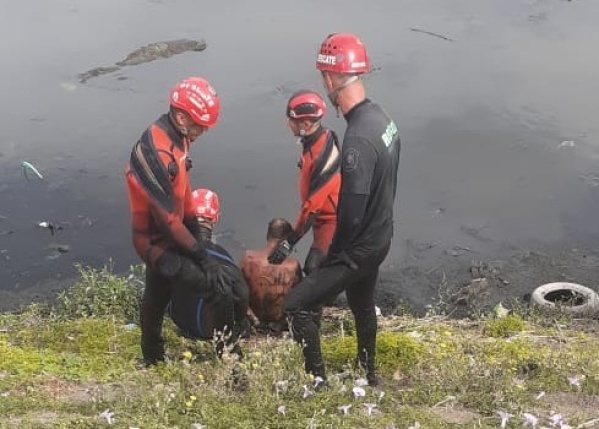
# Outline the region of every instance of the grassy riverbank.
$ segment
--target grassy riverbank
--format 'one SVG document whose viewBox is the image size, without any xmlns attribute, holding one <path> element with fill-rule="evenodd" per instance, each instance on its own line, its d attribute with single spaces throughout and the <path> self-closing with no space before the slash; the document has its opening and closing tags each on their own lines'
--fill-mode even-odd
<svg viewBox="0 0 599 429">
<path fill-rule="evenodd" d="M 41 428 L 297 428 L 452 428 L 456 427 L 499 428 L 501 411 L 511 415 L 506 427 L 522 427 L 528 413 L 538 418 L 538 427 L 549 427 L 558 414 L 573 428 L 599 417 L 599 327 L 597 321 L 580 321 L 557 315 L 550 316 L 531 313 L 525 309 L 501 318 L 483 317 L 478 320 L 450 320 L 440 316 L 422 318 L 390 316 L 379 319 L 378 359 L 382 381 L 378 388 L 361 387 L 361 375 L 352 369 L 355 341 L 351 316 L 343 310 L 329 312 L 324 322 L 326 360 L 331 375 L 330 386 L 315 392 L 314 381 L 303 374 L 300 351 L 290 339 L 255 336 L 242 345 L 247 356 L 241 366 L 225 355 L 223 362 L 216 359 L 210 344 L 198 343 L 178 337 L 171 322 L 166 325 L 169 362 L 149 371 L 138 367 L 140 331 L 137 324 L 140 287 L 137 277 L 119 278 L 106 271 L 82 270 L 82 280 L 49 307 L 31 306 L 21 313 L 0 315 L 0 427 Z"/>
</svg>

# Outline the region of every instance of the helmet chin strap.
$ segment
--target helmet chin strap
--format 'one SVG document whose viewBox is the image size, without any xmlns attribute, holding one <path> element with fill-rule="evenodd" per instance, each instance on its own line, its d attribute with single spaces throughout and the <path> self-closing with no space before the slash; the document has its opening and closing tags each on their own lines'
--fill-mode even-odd
<svg viewBox="0 0 599 429">
<path fill-rule="evenodd" d="M 186 127 L 179 124 L 172 113 L 169 113 L 170 118 L 172 123 L 174 124 L 177 129 L 183 136 L 187 136 L 189 131 L 190 130 Z"/>
<path fill-rule="evenodd" d="M 336 110 L 337 116 L 339 119 L 340 115 L 339 106 L 337 100 L 341 91 L 359 79 L 359 75 L 355 75 L 350 78 L 343 84 L 339 87 L 331 91 L 327 91 L 327 96 Z"/>
<path fill-rule="evenodd" d="M 298 130 L 298 134 L 297 134 L 299 137 L 296 144 L 300 144 L 303 137 L 307 136 L 309 131 L 312 131 L 316 129 L 320 126 L 321 120 L 320 118 L 319 120 L 315 121 L 307 130 L 305 129 L 299 128 Z"/>
</svg>

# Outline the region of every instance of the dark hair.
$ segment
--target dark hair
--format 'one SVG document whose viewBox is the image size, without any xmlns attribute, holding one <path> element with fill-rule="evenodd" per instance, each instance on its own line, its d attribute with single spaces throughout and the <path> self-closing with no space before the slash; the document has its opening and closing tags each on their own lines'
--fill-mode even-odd
<svg viewBox="0 0 599 429">
<path fill-rule="evenodd" d="M 274 239 L 279 240 L 284 239 L 290 235 L 293 231 L 293 227 L 287 220 L 280 218 L 275 218 L 270 221 L 268 225 L 267 240 L 272 240 Z"/>
</svg>

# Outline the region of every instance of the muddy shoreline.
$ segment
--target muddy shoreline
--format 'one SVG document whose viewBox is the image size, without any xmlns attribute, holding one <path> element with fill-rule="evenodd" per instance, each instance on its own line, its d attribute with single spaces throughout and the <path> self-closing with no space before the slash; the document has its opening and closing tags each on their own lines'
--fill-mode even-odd
<svg viewBox="0 0 599 429">
<path fill-rule="evenodd" d="M 432 312 L 458 318 L 477 316 L 490 311 L 493 306 L 500 302 L 507 308 L 528 304 L 530 295 L 536 287 L 546 283 L 561 281 L 579 283 L 599 292 L 596 283 L 596 275 L 599 264 L 599 251 L 584 249 L 550 249 L 536 250 L 511 248 L 504 253 L 505 257 L 490 259 L 455 257 L 444 257 L 441 262 L 431 263 L 432 256 L 425 261 L 418 259 L 434 248 L 424 245 L 412 247 L 412 254 L 405 254 L 405 264 L 383 264 L 376 293 L 376 302 L 384 314 L 400 314 L 408 312 L 417 316 L 423 316 Z M 0 312 L 16 311 L 33 302 L 51 302 L 56 295 L 76 282 L 80 277 L 74 276 L 44 281 L 25 289 L 14 291 L 0 289 Z M 347 306 L 342 294 L 336 303 L 340 306 Z M 476 279 L 485 279 L 481 287 L 472 287 L 477 284 Z"/>
</svg>

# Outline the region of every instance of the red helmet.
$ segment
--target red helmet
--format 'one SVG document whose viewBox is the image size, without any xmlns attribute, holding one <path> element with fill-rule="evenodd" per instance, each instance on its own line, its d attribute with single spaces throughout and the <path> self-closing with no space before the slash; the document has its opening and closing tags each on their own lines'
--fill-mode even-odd
<svg viewBox="0 0 599 429">
<path fill-rule="evenodd" d="M 332 33 L 323 41 L 317 56 L 316 65 L 317 70 L 348 74 L 358 74 L 367 73 L 370 69 L 370 61 L 364 45 L 360 39 L 355 35 L 351 33 Z"/>
<path fill-rule="evenodd" d="M 220 105 L 218 97 L 214 89 L 205 79 L 198 77 L 188 77 L 175 85 L 170 94 L 170 105 L 174 107 L 182 110 L 189 114 L 193 121 L 197 124 L 204 127 L 211 127 L 215 125 L 219 115 Z"/>
<path fill-rule="evenodd" d="M 287 104 L 286 114 L 288 118 L 295 119 L 305 119 L 305 118 L 317 120 L 321 119 L 326 114 L 326 105 L 324 99 L 316 92 L 308 90 L 301 90 L 294 93 L 290 98 Z"/>
<path fill-rule="evenodd" d="M 192 192 L 192 200 L 194 211 L 196 217 L 205 219 L 215 224 L 218 222 L 220 211 L 220 206 L 218 196 L 215 192 L 207 189 L 197 189 Z"/>
</svg>

